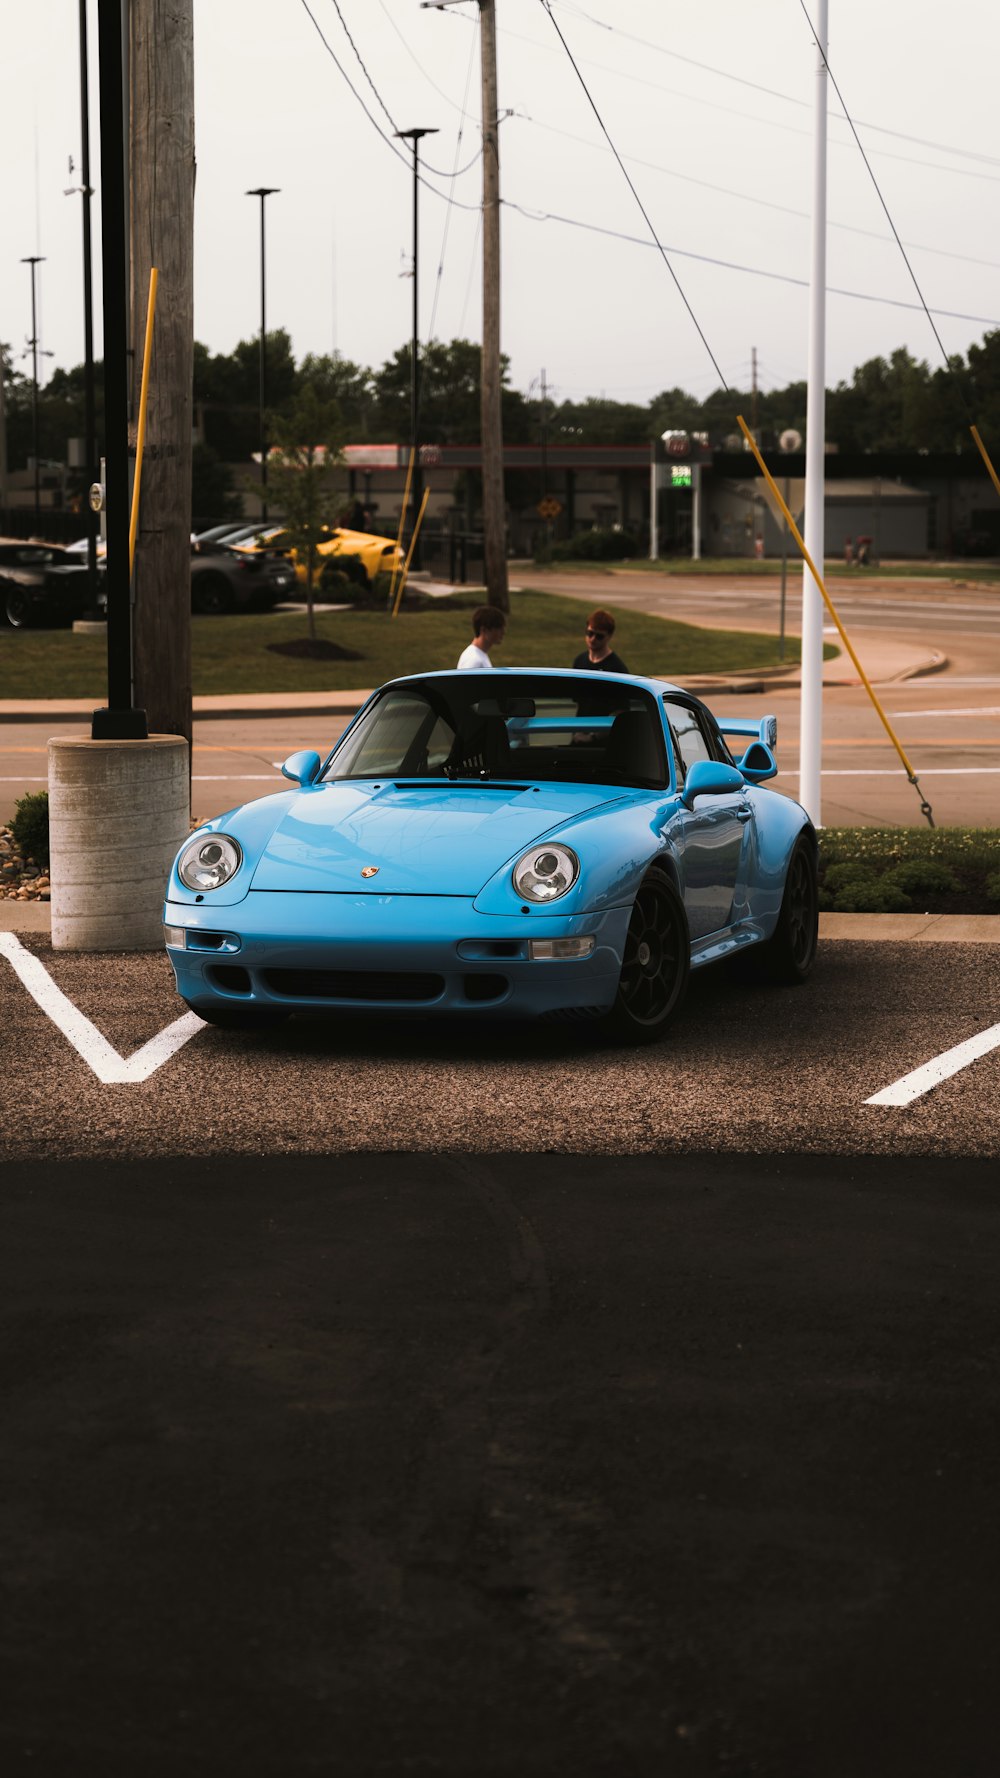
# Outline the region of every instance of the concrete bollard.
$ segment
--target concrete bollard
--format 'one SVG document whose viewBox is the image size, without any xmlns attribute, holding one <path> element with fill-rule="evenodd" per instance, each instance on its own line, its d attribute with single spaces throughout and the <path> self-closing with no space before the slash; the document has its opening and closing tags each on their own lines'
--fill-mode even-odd
<svg viewBox="0 0 1000 1778">
<path fill-rule="evenodd" d="M 52 948 L 85 951 L 157 950 L 162 944 L 162 904 L 172 858 L 191 829 L 188 748 L 184 737 L 159 734 L 140 740 L 96 740 L 88 738 L 52 738 L 48 742 Z"/>
</svg>

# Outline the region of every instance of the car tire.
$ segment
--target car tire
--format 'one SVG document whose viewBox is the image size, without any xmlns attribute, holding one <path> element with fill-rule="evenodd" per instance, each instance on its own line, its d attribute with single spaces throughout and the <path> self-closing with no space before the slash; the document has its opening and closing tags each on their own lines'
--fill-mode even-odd
<svg viewBox="0 0 1000 1778">
<path fill-rule="evenodd" d="M 203 615 L 222 615 L 229 612 L 233 605 L 233 592 L 223 575 L 214 573 L 198 576 L 192 586 L 192 609 L 195 613 Z"/>
<path fill-rule="evenodd" d="M 234 1030 L 261 1031 L 274 1028 L 286 1022 L 292 1011 L 279 1007 L 252 1005 L 253 1006 L 186 1003 L 191 1011 L 206 1023 L 219 1028 Z"/>
<path fill-rule="evenodd" d="M 13 586 L 6 589 L 4 595 L 4 615 L 8 626 L 17 629 L 30 627 L 33 616 L 33 603 L 28 595 L 19 587 Z"/>
<path fill-rule="evenodd" d="M 331 558 L 332 566 L 344 574 L 348 580 L 355 584 L 360 588 L 367 588 L 370 584 L 370 577 L 362 559 L 357 554 L 342 554 Z"/>
<path fill-rule="evenodd" d="M 757 950 L 748 953 L 748 957 L 758 956 L 769 980 L 780 983 L 797 984 L 806 981 L 815 963 L 818 935 L 818 888 L 815 850 L 807 836 L 799 835 L 789 862 L 777 925 L 773 937 Z"/>
<path fill-rule="evenodd" d="M 647 875 L 637 894 L 630 919 L 617 995 L 612 1011 L 598 1023 L 599 1033 L 621 1043 L 638 1045 L 655 1041 L 668 1029 L 683 1001 L 690 973 L 690 935 L 683 901 L 671 880 L 655 869 Z"/>
</svg>

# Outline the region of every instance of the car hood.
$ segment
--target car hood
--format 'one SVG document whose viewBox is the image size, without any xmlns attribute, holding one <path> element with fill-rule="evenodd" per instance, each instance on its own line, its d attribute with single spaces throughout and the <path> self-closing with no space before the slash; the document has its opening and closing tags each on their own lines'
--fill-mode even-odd
<svg viewBox="0 0 1000 1778">
<path fill-rule="evenodd" d="M 286 807 L 263 848 L 250 883 L 253 890 L 447 895 L 475 897 L 503 864 L 553 829 L 603 803 L 619 800 L 622 792 L 588 785 L 407 784 L 333 783 L 301 791 Z"/>
</svg>

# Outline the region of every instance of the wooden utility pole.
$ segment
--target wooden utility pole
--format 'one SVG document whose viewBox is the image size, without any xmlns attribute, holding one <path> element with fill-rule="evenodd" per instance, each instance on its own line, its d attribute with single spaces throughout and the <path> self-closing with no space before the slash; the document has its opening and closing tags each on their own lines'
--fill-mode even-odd
<svg viewBox="0 0 1000 1778">
<path fill-rule="evenodd" d="M 131 335 L 134 345 L 131 398 L 133 422 L 138 411 L 150 270 L 158 268 L 158 290 L 153 337 L 134 573 L 133 663 L 136 704 L 146 709 L 151 732 L 185 735 L 190 745 L 192 731 L 190 534 L 192 505 L 194 100 L 193 0 L 129 0 Z"/>
<path fill-rule="evenodd" d="M 500 215 L 495 8 L 494 0 L 480 0 L 483 164 L 483 323 L 481 385 L 481 442 L 484 548 L 484 575 L 488 602 L 506 613 L 510 608 L 507 573 L 500 360 Z"/>
</svg>

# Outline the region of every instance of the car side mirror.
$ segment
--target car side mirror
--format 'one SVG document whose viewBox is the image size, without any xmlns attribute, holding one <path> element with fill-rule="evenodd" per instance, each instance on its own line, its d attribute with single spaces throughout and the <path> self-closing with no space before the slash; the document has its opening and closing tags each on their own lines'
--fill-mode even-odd
<svg viewBox="0 0 1000 1778">
<path fill-rule="evenodd" d="M 281 767 L 282 774 L 291 780 L 300 784 L 303 789 L 313 785 L 321 766 L 320 754 L 312 750 L 303 750 L 295 753 L 285 760 Z"/>
<path fill-rule="evenodd" d="M 698 760 L 688 771 L 683 788 L 682 801 L 690 809 L 698 795 L 726 795 L 742 790 L 745 782 L 741 771 L 734 766 L 711 760 Z"/>
<path fill-rule="evenodd" d="M 738 762 L 738 766 L 745 779 L 758 784 L 777 775 L 778 767 L 770 747 L 761 741 L 757 740 L 752 742 Z"/>
</svg>

